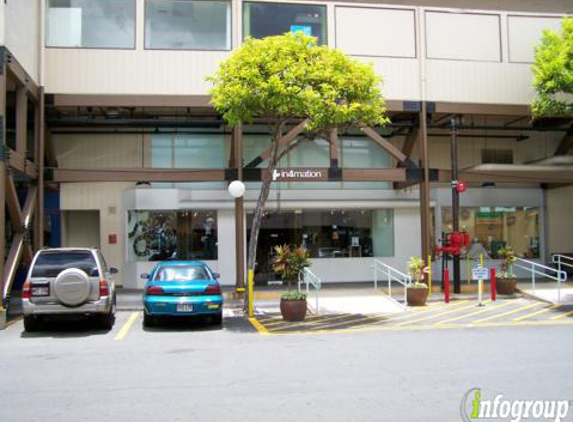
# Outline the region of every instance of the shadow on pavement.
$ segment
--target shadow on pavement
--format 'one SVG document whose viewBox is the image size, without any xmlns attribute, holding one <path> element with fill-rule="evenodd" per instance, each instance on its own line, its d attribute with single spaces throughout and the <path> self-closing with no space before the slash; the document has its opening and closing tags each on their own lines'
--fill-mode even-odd
<svg viewBox="0 0 573 422">
<path fill-rule="evenodd" d="M 58 338 L 81 338 L 93 336 L 103 336 L 108 334 L 110 330 L 99 328 L 96 321 L 89 319 L 81 319 L 79 320 L 68 320 L 64 321 L 60 320 L 42 321 L 39 331 L 31 332 L 24 331 L 22 326 L 21 338 L 25 339 L 34 338 L 43 338 L 47 337 Z"/>
</svg>

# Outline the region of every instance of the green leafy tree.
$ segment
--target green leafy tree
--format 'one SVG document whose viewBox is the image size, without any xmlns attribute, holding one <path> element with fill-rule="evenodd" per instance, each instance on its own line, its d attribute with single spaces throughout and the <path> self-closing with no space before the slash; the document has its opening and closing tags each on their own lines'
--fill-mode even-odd
<svg viewBox="0 0 573 422">
<path fill-rule="evenodd" d="M 534 78 L 534 87 L 538 96 L 531 103 L 533 115 L 537 117 L 546 116 L 573 116 L 573 67 L 573 18 L 563 18 L 561 32 L 545 30 L 542 36 L 540 44 L 536 48 L 535 62 L 533 66 Z"/>
<path fill-rule="evenodd" d="M 270 125 L 272 138 L 268 156 L 268 162 L 255 211 L 251 233 L 248 256 L 248 269 L 254 269 L 259 231 L 272 180 L 271 176 L 281 158 L 305 139 L 327 135 L 332 129 L 358 125 L 385 125 L 388 121 L 385 115 L 385 102 L 380 90 L 381 78 L 375 75 L 371 66 L 349 58 L 339 50 L 317 45 L 316 39 L 298 32 L 261 39 L 247 39 L 226 61 L 222 62 L 216 74 L 208 79 L 213 85 L 211 92 L 213 105 L 231 127 L 244 123 L 251 123 L 256 119 L 261 119 Z M 298 126 L 288 129 L 290 123 L 302 121 Z"/>
</svg>

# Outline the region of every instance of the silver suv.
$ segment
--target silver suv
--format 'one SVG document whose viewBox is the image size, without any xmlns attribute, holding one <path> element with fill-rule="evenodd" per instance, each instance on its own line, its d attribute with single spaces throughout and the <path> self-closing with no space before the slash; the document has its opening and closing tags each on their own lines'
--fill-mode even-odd
<svg viewBox="0 0 573 422">
<path fill-rule="evenodd" d="M 40 327 L 41 319 L 45 317 L 57 318 L 62 317 L 93 316 L 97 318 L 100 326 L 105 329 L 111 329 L 115 319 L 115 285 L 112 275 L 117 273 L 117 268 L 108 268 L 103 256 L 97 248 L 53 248 L 38 251 L 34 257 L 22 292 L 22 297 L 25 331 L 37 331 Z"/>
</svg>

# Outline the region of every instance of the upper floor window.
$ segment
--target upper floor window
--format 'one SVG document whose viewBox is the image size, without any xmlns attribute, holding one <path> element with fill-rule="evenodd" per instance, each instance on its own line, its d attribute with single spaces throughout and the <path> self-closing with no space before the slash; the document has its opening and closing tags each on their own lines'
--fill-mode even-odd
<svg viewBox="0 0 573 422">
<path fill-rule="evenodd" d="M 243 13 L 243 29 L 244 37 L 262 38 L 274 35 L 281 35 L 288 32 L 293 32 L 302 31 L 307 35 L 317 37 L 319 44 L 326 44 L 326 7 L 310 5 L 275 3 L 267 3 L 245 2 Z"/>
<path fill-rule="evenodd" d="M 46 35 L 46 46 L 51 47 L 92 48 L 135 49 L 135 0 L 48 0 Z"/>
<path fill-rule="evenodd" d="M 227 1 L 177 0 L 147 0 L 145 14 L 145 48 L 150 49 L 203 50 L 231 50 L 231 3 Z"/>
</svg>

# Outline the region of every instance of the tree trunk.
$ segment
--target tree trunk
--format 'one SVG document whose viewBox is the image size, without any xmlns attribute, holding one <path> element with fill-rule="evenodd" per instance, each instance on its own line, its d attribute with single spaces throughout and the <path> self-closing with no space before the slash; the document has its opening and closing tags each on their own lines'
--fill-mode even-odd
<svg viewBox="0 0 573 422">
<path fill-rule="evenodd" d="M 272 174 L 276 166 L 277 148 L 277 141 L 280 137 L 280 133 L 275 133 L 273 137 L 273 144 L 266 173 L 263 177 L 262 185 L 261 189 L 255 210 L 250 236 L 247 265 L 247 269 L 254 272 L 256 260 L 256 254 L 259 234 L 265 207 L 270 192 L 270 188 L 272 181 Z M 248 294 L 245 297 L 245 310 L 248 306 Z"/>
</svg>

